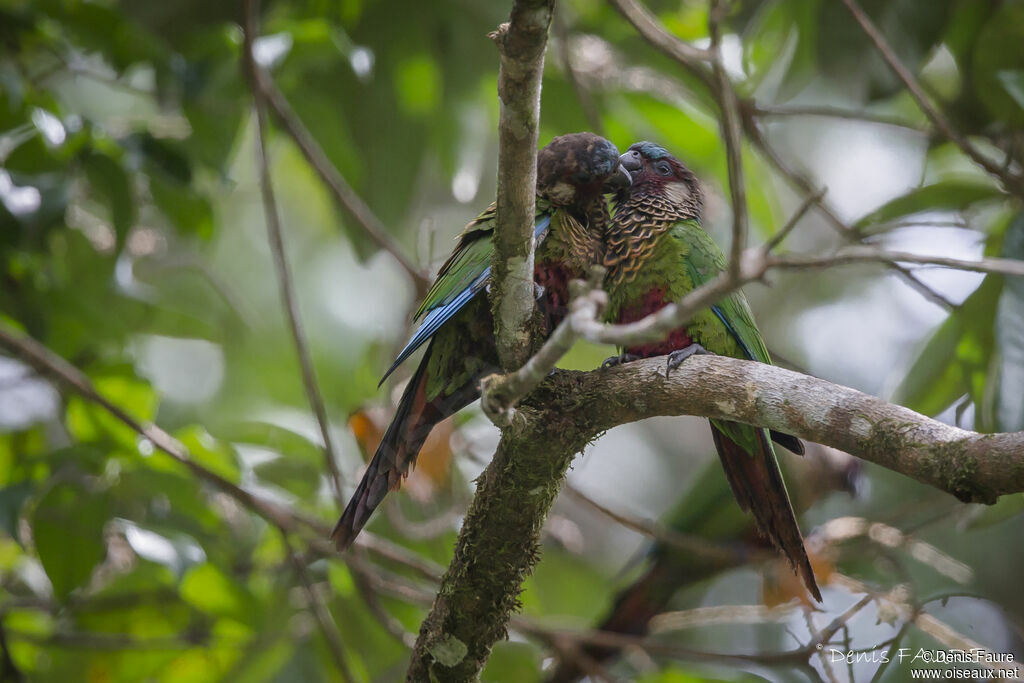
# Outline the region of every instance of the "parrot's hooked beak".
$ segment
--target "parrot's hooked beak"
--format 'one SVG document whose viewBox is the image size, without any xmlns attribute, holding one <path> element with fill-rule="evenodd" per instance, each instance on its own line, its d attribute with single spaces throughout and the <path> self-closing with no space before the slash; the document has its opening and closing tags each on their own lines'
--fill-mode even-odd
<svg viewBox="0 0 1024 683">
<path fill-rule="evenodd" d="M 606 181 L 604 189 L 605 193 L 617 193 L 628 189 L 632 183 L 632 178 L 628 170 L 620 163 L 617 168 L 615 173 Z"/>
<path fill-rule="evenodd" d="M 620 155 L 620 161 L 621 167 L 624 168 L 627 172 L 632 173 L 641 170 L 642 166 L 642 161 L 640 151 L 632 150 Z"/>
</svg>

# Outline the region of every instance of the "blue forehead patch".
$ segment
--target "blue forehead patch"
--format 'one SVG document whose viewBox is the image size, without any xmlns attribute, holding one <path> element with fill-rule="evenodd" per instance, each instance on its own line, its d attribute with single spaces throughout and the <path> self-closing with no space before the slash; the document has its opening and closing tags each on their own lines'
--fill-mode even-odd
<svg viewBox="0 0 1024 683">
<path fill-rule="evenodd" d="M 607 140 L 599 141 L 594 160 L 594 171 L 600 175 L 611 173 L 618 164 L 619 160 L 619 153 L 614 144 Z"/>
<path fill-rule="evenodd" d="M 671 158 L 672 156 L 666 149 L 654 143 L 647 141 L 644 141 L 633 144 L 629 150 L 638 150 L 646 159 L 656 160 L 666 158 Z"/>
</svg>

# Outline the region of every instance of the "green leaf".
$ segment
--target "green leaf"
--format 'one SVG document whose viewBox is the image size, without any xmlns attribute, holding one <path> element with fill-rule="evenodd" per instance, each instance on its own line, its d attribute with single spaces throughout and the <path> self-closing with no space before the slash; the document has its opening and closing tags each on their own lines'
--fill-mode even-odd
<svg viewBox="0 0 1024 683">
<path fill-rule="evenodd" d="M 744 31 L 743 38 L 743 58 L 744 70 L 754 86 L 761 82 L 772 66 L 782 55 L 788 39 L 795 27 L 787 3 L 775 1 L 762 4 L 754 18 Z"/>
<path fill-rule="evenodd" d="M 62 483 L 54 486 L 36 505 L 31 524 L 34 543 L 39 558 L 52 584 L 55 596 L 64 602 L 73 590 L 88 581 L 94 569 L 104 558 L 106 551 L 103 539 L 104 527 L 111 514 L 111 503 L 106 493 L 87 490 L 80 485 Z"/>
<path fill-rule="evenodd" d="M 1024 125 L 1024 107 L 1014 90 L 1019 84 L 1019 73 L 1024 67 L 1024 50 L 1019 49 L 1024 42 L 1024 0 L 1009 0 L 993 13 L 978 36 L 973 59 L 974 81 L 974 93 L 992 115 L 1013 126 Z"/>
<path fill-rule="evenodd" d="M 854 227 L 861 228 L 885 223 L 920 212 L 964 209 L 973 204 L 984 201 L 1005 198 L 1004 194 L 995 186 L 989 183 L 966 179 L 943 181 L 934 184 L 916 188 L 906 194 L 891 200 L 879 208 L 857 221 Z"/>
<path fill-rule="evenodd" d="M 20 482 L 0 489 L 0 529 L 4 530 L 14 540 L 19 539 L 18 524 L 23 503 L 33 494 L 35 488 L 31 482 Z"/>
<path fill-rule="evenodd" d="M 188 448 L 194 460 L 208 469 L 237 484 L 240 479 L 240 472 L 236 453 L 231 446 L 214 438 L 202 426 L 192 425 L 175 432 L 175 436 Z"/>
<path fill-rule="evenodd" d="M 82 161 L 88 182 L 92 189 L 109 208 L 111 221 L 118 236 L 119 242 L 123 241 L 135 220 L 135 205 L 132 187 L 128 175 L 119 162 L 104 154 L 93 152 L 84 155 Z"/>
<path fill-rule="evenodd" d="M 82 442 L 94 442 L 106 437 L 134 451 L 138 448 L 139 437 L 136 432 L 102 408 L 87 400 L 74 396 L 69 400 L 66 415 L 66 424 L 72 436 Z M 159 400 L 158 395 L 148 383 L 128 374 L 111 374 L 94 379 L 94 384 L 100 395 L 127 412 L 130 416 L 143 423 L 153 420 Z"/>
<path fill-rule="evenodd" d="M 980 286 L 942 323 L 925 344 L 895 393 L 894 400 L 907 407 L 927 415 L 936 415 L 946 409 L 959 397 L 969 393 L 981 403 L 972 377 L 979 374 L 984 376 L 993 344 L 992 331 L 997 302 L 1002 286 L 1002 278 L 990 275 L 985 278 Z"/>
<path fill-rule="evenodd" d="M 1005 70 L 997 72 L 997 77 L 1007 92 L 1017 103 L 1022 108 L 1024 108 L 1024 70 Z"/>
<path fill-rule="evenodd" d="M 995 430 L 1009 432 L 1024 430 L 1024 393 L 1021 389 L 1024 384 L 1024 277 L 1006 277 L 1004 287 L 999 299 L 994 325 L 998 352 L 998 361 L 994 364 L 996 389 Z M 1024 259 L 1024 212 L 1020 212 L 1012 221 L 1006 231 L 1001 255 L 1005 258 Z"/>
<path fill-rule="evenodd" d="M 179 590 L 183 600 L 200 610 L 212 615 L 232 617 L 244 623 L 249 615 L 252 598 L 239 584 L 228 577 L 216 565 L 204 563 L 189 570 L 183 579 Z"/>
<path fill-rule="evenodd" d="M 414 115 L 426 115 L 437 107 L 442 95 L 442 80 L 436 64 L 428 55 L 420 54 L 406 60 L 398 65 L 395 74 L 395 84 L 398 103 L 406 113 Z"/>
<path fill-rule="evenodd" d="M 319 446 L 298 433 L 272 423 L 257 421 L 231 422 L 214 430 L 217 437 L 232 442 L 263 446 L 275 452 L 289 457 L 298 458 L 313 464 L 322 462 L 322 452 Z"/>
<path fill-rule="evenodd" d="M 963 524 L 964 528 L 974 530 L 986 528 L 997 524 L 1011 518 L 1015 517 L 1024 511 L 1024 493 L 1013 494 L 1001 496 L 994 505 L 983 505 L 971 506 Z"/>
<path fill-rule="evenodd" d="M 214 222 L 213 209 L 209 199 L 199 193 L 190 185 L 168 181 L 162 174 L 152 174 L 150 178 L 150 190 L 156 204 L 172 223 L 183 233 L 196 235 L 203 239 L 209 239 L 214 231 Z"/>
<path fill-rule="evenodd" d="M 445 638 L 432 644 L 428 649 L 429 652 L 434 659 L 445 667 L 453 667 L 459 664 L 466 657 L 468 650 L 467 645 L 451 634 L 447 634 Z"/>
<path fill-rule="evenodd" d="M 310 501 L 314 500 L 322 478 L 322 468 L 295 458 L 283 457 L 277 457 L 271 460 L 256 465 L 253 469 L 255 474 L 265 482 L 289 491 L 301 499 Z"/>
<path fill-rule="evenodd" d="M 494 647 L 481 676 L 481 681 L 488 682 L 494 681 L 504 683 L 530 683 L 544 679 L 541 670 L 541 654 L 536 646 L 528 643 L 500 641 Z"/>
</svg>

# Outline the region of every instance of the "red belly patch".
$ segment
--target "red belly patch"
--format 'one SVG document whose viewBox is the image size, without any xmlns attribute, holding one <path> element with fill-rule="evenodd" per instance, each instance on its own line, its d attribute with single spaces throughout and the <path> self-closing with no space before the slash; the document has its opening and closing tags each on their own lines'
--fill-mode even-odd
<svg viewBox="0 0 1024 683">
<path fill-rule="evenodd" d="M 648 291 L 644 297 L 627 306 L 621 308 L 616 322 L 620 324 L 635 322 L 659 310 L 671 302 L 666 297 L 664 289 L 660 287 L 655 287 Z M 659 342 L 638 345 L 624 349 L 626 353 L 642 357 L 665 355 L 673 351 L 685 348 L 694 342 L 684 326 L 672 331 L 667 338 Z"/>
<path fill-rule="evenodd" d="M 540 301 L 541 307 L 545 316 L 550 331 L 568 314 L 569 294 L 569 281 L 579 278 L 579 274 L 570 272 L 563 264 L 555 262 L 535 263 L 534 279 L 537 284 L 545 289 Z"/>
</svg>

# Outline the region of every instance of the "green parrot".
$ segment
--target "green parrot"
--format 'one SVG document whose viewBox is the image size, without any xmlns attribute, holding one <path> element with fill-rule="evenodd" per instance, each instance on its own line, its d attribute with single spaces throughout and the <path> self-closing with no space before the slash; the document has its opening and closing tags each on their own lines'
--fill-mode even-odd
<svg viewBox="0 0 1024 683">
<path fill-rule="evenodd" d="M 614 219 L 607 231 L 605 241 L 606 289 L 609 295 L 608 320 L 617 323 L 633 322 L 677 300 L 726 270 L 726 260 L 721 250 L 701 227 L 702 195 L 696 176 L 665 149 L 651 142 L 638 142 L 620 157 L 623 165 L 631 174 L 634 182 L 618 199 Z M 786 556 L 818 602 L 821 598 L 772 445 L 773 440 L 801 455 L 804 446 L 794 437 L 731 421 L 711 420 L 713 439 L 732 492 L 743 511 L 751 511 L 760 531 Z M 744 295 L 737 291 L 710 307 L 697 313 L 686 326 L 676 329 L 663 341 L 627 347 L 612 363 L 667 354 L 669 371 L 695 353 L 711 353 L 766 363 L 772 363 Z"/>
<path fill-rule="evenodd" d="M 426 351 L 402 395 L 395 414 L 354 493 L 331 535 L 340 551 L 349 546 L 390 489 L 397 489 L 415 462 L 419 449 L 434 426 L 479 397 L 478 380 L 500 369 L 493 334 L 493 321 L 486 291 L 490 276 L 496 208 L 493 204 L 467 226 L 414 316 L 421 324 L 385 374 L 381 383 L 420 346 L 427 344 Z M 604 195 L 628 187 L 631 178 L 621 165 L 618 150 L 610 141 L 589 132 L 556 137 L 538 153 L 535 234 L 535 285 L 544 326 L 549 334 L 568 311 L 570 280 L 585 277 L 591 265 L 602 261 L 602 236 L 611 218 Z"/>
<path fill-rule="evenodd" d="M 688 587 L 710 579 L 727 570 L 744 565 L 750 560 L 741 552 L 744 547 L 769 547 L 767 539 L 758 535 L 754 519 L 738 510 L 721 467 L 711 461 L 696 474 L 684 495 L 663 519 L 664 527 L 717 544 L 736 543 L 738 552 L 734 557 L 696 555 L 669 544 L 654 542 L 644 555 L 644 566 L 639 576 L 620 592 L 595 630 L 632 635 L 645 635 L 651 620 L 666 610 L 676 593 Z M 802 512 L 827 495 L 837 491 L 855 495 L 860 470 L 859 461 L 845 453 L 819 446 L 802 458 L 790 458 L 783 463 L 787 479 L 792 483 L 794 508 Z M 547 679 L 547 683 L 569 683 L 585 675 L 573 659 L 563 658 Z M 616 648 L 589 646 L 582 651 L 587 657 L 602 663 L 617 654 Z"/>
</svg>

